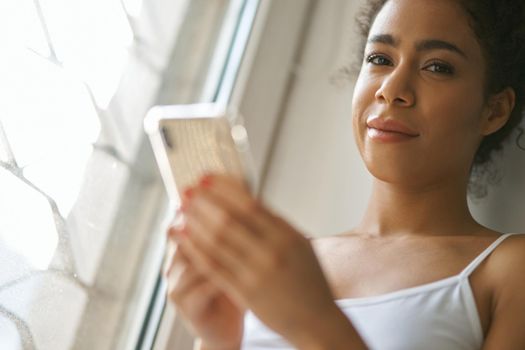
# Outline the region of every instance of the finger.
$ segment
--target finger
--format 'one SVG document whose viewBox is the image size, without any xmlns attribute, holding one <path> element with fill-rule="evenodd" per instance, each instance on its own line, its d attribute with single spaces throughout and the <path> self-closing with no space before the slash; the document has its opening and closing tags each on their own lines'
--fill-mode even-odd
<svg viewBox="0 0 525 350">
<path fill-rule="evenodd" d="M 200 196 L 196 196 L 192 201 L 187 211 L 188 226 L 195 225 L 201 227 L 194 232 L 190 227 L 190 238 L 204 251 L 209 255 L 213 256 L 216 260 L 221 262 L 224 267 L 229 269 L 238 276 L 244 277 L 248 276 L 251 271 L 259 266 L 266 266 L 268 259 L 268 251 L 271 250 L 271 246 L 260 239 L 260 235 L 256 232 L 251 231 L 233 215 L 211 203 L 207 194 Z"/>
<path fill-rule="evenodd" d="M 168 226 L 167 233 L 169 239 L 171 233 L 173 233 L 171 229 L 173 228 L 175 229 L 179 229 L 184 226 L 184 214 L 180 206 L 175 211 L 173 218 Z"/>
<path fill-rule="evenodd" d="M 206 280 L 205 276 L 194 268 L 186 255 L 187 255 L 184 251 L 184 247 L 179 244 L 176 252 L 173 258 L 173 263 L 170 267 L 168 275 L 168 285 L 169 295 L 177 298 L 180 298 L 195 285 Z"/>
<path fill-rule="evenodd" d="M 237 256 L 239 258 L 244 258 L 248 256 L 252 256 L 253 251 L 257 252 L 256 248 L 260 246 L 260 233 L 253 228 L 248 226 L 233 213 L 217 205 L 213 198 L 212 194 L 203 191 L 202 195 L 196 196 L 188 208 L 187 214 L 189 222 L 193 223 L 198 222 L 202 229 L 195 232 L 195 238 L 199 240 L 204 244 L 213 248 L 219 246 L 229 251 L 229 254 Z"/>
<path fill-rule="evenodd" d="M 195 315 L 202 314 L 209 305 L 210 301 L 221 292 L 219 288 L 213 284 L 206 281 L 196 286 L 189 292 L 185 294 L 183 302 L 182 299 L 177 305 L 177 309 L 181 312 L 183 317 L 187 316 L 191 314 Z"/>
<path fill-rule="evenodd" d="M 196 188 L 196 192 L 203 192 L 198 189 L 205 189 L 211 194 L 212 198 L 218 205 L 227 209 L 228 211 L 233 213 L 242 220 L 245 225 L 255 230 L 262 231 L 267 227 L 265 219 L 267 219 L 265 209 L 261 200 L 256 198 L 249 193 L 238 180 L 231 176 L 219 175 L 209 175 L 202 178 L 200 182 L 200 186 Z"/>
<path fill-rule="evenodd" d="M 171 241 L 175 243 L 178 242 L 182 232 L 184 231 L 185 223 L 182 225 L 175 226 L 171 226 L 168 228 L 168 232 L 167 237 L 168 241 Z"/>
<path fill-rule="evenodd" d="M 195 220 L 192 216 L 188 216 L 188 220 L 187 224 L 188 228 L 188 235 L 187 240 L 190 240 L 192 244 L 198 248 L 200 252 L 205 254 L 222 267 L 229 270 L 233 273 L 239 273 L 240 268 L 246 264 L 246 255 L 232 247 L 226 242 L 219 242 L 217 238 L 219 236 L 224 237 L 224 233 L 219 235 L 213 232 L 206 226 L 202 220 Z M 231 231 L 226 234 L 232 234 Z"/>
<path fill-rule="evenodd" d="M 230 211 L 243 220 L 247 226 L 257 230 L 262 238 L 271 243 L 281 243 L 286 238 L 281 234 L 281 230 L 290 230 L 291 226 L 284 221 L 281 217 L 268 208 L 260 198 L 256 198 L 244 188 L 242 183 L 234 177 L 228 175 L 218 174 L 210 174 L 200 179 L 200 187 L 207 189 L 207 192 L 212 194 L 213 198 Z"/>
<path fill-rule="evenodd" d="M 287 249 L 290 245 L 294 245 L 301 237 L 300 233 L 282 219 L 268 212 L 267 217 L 272 219 L 265 222 L 264 234 L 251 227 L 245 225 L 245 221 L 240 221 L 236 214 L 220 206 L 219 201 L 211 192 L 200 188 L 195 188 L 193 197 L 188 202 L 185 214 L 187 218 L 196 216 L 201 223 L 210 229 L 206 237 L 197 235 L 197 239 L 201 238 L 203 243 L 214 244 L 214 248 L 223 242 L 234 248 L 238 256 L 245 258 L 237 268 L 242 270 L 248 262 L 252 261 L 251 267 L 266 266 L 269 261 L 275 260 L 275 253 Z M 235 267 L 232 263 L 227 265 Z"/>
<path fill-rule="evenodd" d="M 198 187 L 193 189 L 193 196 L 185 202 L 185 215 L 190 215 L 194 209 L 196 215 L 199 215 L 199 220 L 207 220 L 214 227 L 223 227 L 233 221 L 244 227 L 253 234 L 251 235 L 227 236 L 226 238 L 231 240 L 230 244 L 237 247 L 243 251 L 253 251 L 257 252 L 260 246 L 266 244 L 273 247 L 281 245 L 287 238 L 285 234 L 294 234 L 289 232 L 289 228 L 280 217 L 272 213 L 261 204 L 253 201 L 240 210 L 238 205 L 232 205 L 231 202 L 237 200 L 231 197 L 229 202 L 225 201 L 215 193 L 222 191 L 219 185 L 207 188 Z M 222 196 L 226 196 L 225 192 Z"/>
<path fill-rule="evenodd" d="M 176 250 L 176 246 L 174 242 L 168 240 L 167 244 L 164 259 L 162 270 L 162 272 L 163 276 L 167 277 L 174 262 L 174 257 Z"/>
<path fill-rule="evenodd" d="M 168 239 L 165 258 L 164 267 L 163 271 L 165 276 L 168 276 L 171 270 L 175 264 L 179 263 L 188 263 L 188 260 L 183 251 L 179 246 L 180 236 L 184 234 L 182 233 L 183 229 L 178 229 L 171 226 L 168 231 Z"/>
<path fill-rule="evenodd" d="M 233 271 L 226 268 L 219 262 L 205 252 L 188 237 L 188 238 L 182 241 L 181 244 L 186 252 L 189 259 L 196 270 L 197 270 L 216 284 L 217 284 L 219 288 L 237 296 L 236 287 L 237 283 L 237 277 Z"/>
<path fill-rule="evenodd" d="M 188 266 L 179 266 L 176 268 L 174 268 L 168 277 L 168 295 L 171 300 L 177 303 L 181 303 L 184 299 L 187 294 L 192 292 L 199 284 L 206 282 L 206 278 L 204 276 Z"/>
<path fill-rule="evenodd" d="M 221 183 L 225 186 L 229 187 L 230 191 L 234 192 L 238 192 L 240 194 L 244 194 L 252 197 L 250 186 L 246 180 L 239 178 L 234 175 L 222 173 L 207 173 L 199 179 L 199 183 L 204 184 L 208 184 L 212 182 L 218 183 L 217 182 Z"/>
</svg>

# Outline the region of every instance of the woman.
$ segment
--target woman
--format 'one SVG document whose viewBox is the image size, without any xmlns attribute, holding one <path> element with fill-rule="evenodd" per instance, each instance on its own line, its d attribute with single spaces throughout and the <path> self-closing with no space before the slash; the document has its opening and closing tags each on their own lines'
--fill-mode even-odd
<svg viewBox="0 0 525 350">
<path fill-rule="evenodd" d="M 522 118 L 525 82 L 525 5 L 522 0 L 369 0 L 362 27 L 365 38 L 362 67 L 354 90 L 352 114 L 354 133 L 362 158 L 373 177 L 373 191 L 365 214 L 359 225 L 347 233 L 310 241 L 248 193 L 243 184 L 230 177 L 215 175 L 205 177 L 199 185 L 186 191 L 182 209 L 186 222 L 170 229 L 169 236 L 178 246 L 169 268 L 169 295 L 190 328 L 201 341 L 200 349 L 279 349 L 292 347 L 305 349 L 525 349 L 525 236 L 495 232 L 477 223 L 468 211 L 466 194 L 471 174 L 484 165 Z"/>
</svg>

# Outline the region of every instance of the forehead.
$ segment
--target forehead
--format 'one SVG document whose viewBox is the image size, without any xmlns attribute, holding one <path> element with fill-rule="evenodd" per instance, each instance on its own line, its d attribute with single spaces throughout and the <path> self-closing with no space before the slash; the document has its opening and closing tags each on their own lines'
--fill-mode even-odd
<svg viewBox="0 0 525 350">
<path fill-rule="evenodd" d="M 389 34 L 398 40 L 402 45 L 426 39 L 436 39 L 450 42 L 459 47 L 471 57 L 477 57 L 481 55 L 481 48 L 469 24 L 470 19 L 457 0 L 389 0 L 378 14 L 370 30 L 370 35 Z"/>
</svg>

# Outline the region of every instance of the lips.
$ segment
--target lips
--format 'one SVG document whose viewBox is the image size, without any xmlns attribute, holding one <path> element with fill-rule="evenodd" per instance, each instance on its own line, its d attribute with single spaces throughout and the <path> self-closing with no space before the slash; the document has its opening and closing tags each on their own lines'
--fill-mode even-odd
<svg viewBox="0 0 525 350">
<path fill-rule="evenodd" d="M 407 136 L 416 137 L 420 134 L 407 125 L 402 122 L 401 121 L 389 118 L 383 118 L 378 116 L 368 117 L 366 125 L 370 128 L 376 129 L 383 132 L 397 133 L 402 134 Z"/>
</svg>

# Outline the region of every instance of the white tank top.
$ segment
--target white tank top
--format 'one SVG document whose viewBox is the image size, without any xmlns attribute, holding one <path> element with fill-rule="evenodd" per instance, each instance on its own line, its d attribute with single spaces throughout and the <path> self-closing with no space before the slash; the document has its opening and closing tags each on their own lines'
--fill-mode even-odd
<svg viewBox="0 0 525 350">
<path fill-rule="evenodd" d="M 469 281 L 469 276 L 490 253 L 505 239 L 512 234 L 504 234 L 497 239 L 468 265 L 460 274 L 422 285 L 372 297 L 337 299 L 336 303 L 347 316 L 370 349 L 406 350 L 419 349 L 433 350 L 480 349 L 484 339 L 481 324 L 472 290 Z M 266 350 L 271 349 L 288 350 L 294 348 L 278 334 L 269 329 L 249 310 L 245 317 L 242 350 Z"/>
</svg>

